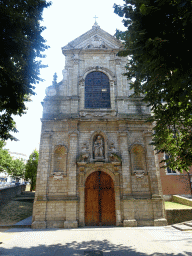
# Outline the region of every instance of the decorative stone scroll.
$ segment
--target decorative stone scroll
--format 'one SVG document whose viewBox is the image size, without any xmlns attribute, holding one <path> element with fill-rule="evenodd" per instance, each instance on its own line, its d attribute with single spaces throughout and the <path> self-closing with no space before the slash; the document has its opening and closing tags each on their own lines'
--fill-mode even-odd
<svg viewBox="0 0 192 256">
<path fill-rule="evenodd" d="M 136 178 L 140 178 L 139 179 L 143 178 L 145 174 L 144 170 L 138 170 L 134 171 L 134 176 L 135 174 Z"/>
<path fill-rule="evenodd" d="M 65 176 L 63 172 L 53 172 L 55 173 L 51 173 L 53 174 L 49 176 L 52 177 L 53 177 L 54 180 L 62 180 L 64 177 Z"/>
</svg>

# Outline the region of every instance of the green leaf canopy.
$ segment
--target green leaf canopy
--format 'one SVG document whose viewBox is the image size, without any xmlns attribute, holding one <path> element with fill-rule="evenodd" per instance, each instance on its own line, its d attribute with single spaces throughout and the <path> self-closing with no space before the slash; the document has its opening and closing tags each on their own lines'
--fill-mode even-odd
<svg viewBox="0 0 192 256">
<path fill-rule="evenodd" d="M 13 120 L 12 115 L 22 115 L 26 111 L 25 103 L 29 100 L 31 95 L 34 95 L 35 84 L 42 80 L 39 78 L 40 68 L 46 67 L 38 59 L 45 57 L 42 53 L 47 48 L 44 38 L 40 35 L 45 28 L 40 25 L 43 9 L 51 5 L 44 0 L 0 0 L 0 138 L 5 140 L 8 139 L 15 139 L 10 133 L 9 131 L 16 132 L 15 123 Z"/>
<path fill-rule="evenodd" d="M 170 157 L 167 163 L 173 170 L 188 171 L 192 163 L 192 66 L 192 52 L 191 48 L 192 42 L 191 32 L 192 22 L 192 2 L 188 0 L 157 0 L 153 1 L 149 0 L 124 0 L 124 6 L 114 5 L 115 11 L 120 17 L 123 17 L 123 23 L 127 29 L 125 32 L 117 31 L 116 36 L 120 38 L 124 43 L 125 50 L 118 54 L 122 56 L 130 56 L 130 61 L 126 64 L 127 71 L 125 75 L 132 80 L 132 86 L 136 95 L 140 94 L 144 95 L 143 100 L 149 103 L 153 114 L 149 121 L 154 122 L 154 129 L 153 144 L 158 152 L 164 152 Z"/>
</svg>

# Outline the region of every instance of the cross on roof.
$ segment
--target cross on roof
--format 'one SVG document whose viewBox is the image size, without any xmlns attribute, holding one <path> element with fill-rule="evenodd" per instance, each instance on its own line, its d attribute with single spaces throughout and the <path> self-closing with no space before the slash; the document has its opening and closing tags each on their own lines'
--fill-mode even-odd
<svg viewBox="0 0 192 256">
<path fill-rule="evenodd" d="M 97 18 L 95 14 L 95 17 L 92 18 L 95 18 L 95 25 L 97 25 L 98 24 L 96 20 L 98 17 Z"/>
</svg>

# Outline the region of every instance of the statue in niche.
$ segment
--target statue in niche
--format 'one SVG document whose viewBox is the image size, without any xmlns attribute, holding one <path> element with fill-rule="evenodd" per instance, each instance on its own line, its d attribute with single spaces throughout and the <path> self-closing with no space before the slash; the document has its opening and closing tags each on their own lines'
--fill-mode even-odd
<svg viewBox="0 0 192 256">
<path fill-rule="evenodd" d="M 100 158 L 98 159 L 104 158 L 104 147 L 103 138 L 99 135 L 98 135 L 95 140 L 93 147 L 93 150 L 95 159 L 97 159 Z"/>
</svg>

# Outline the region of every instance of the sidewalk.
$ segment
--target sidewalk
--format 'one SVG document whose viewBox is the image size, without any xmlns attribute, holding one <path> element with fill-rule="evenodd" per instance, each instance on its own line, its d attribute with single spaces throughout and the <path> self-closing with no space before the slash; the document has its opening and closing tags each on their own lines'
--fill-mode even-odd
<svg viewBox="0 0 192 256">
<path fill-rule="evenodd" d="M 84 255 L 89 256 L 155 256 L 192 256 L 192 232 L 182 232 L 170 226 L 165 227 L 148 227 L 126 228 L 122 227 L 104 228 L 101 227 L 97 228 L 60 229 L 33 230 L 17 228 L 8 230 L 0 234 L 0 240 L 3 244 L 0 244 L 0 255 L 19 256 L 69 256 L 80 256 Z"/>
</svg>

